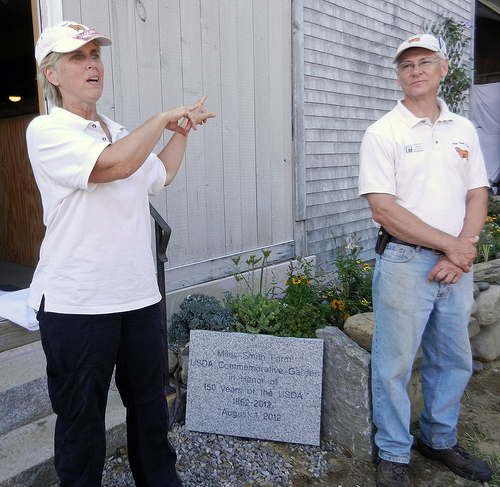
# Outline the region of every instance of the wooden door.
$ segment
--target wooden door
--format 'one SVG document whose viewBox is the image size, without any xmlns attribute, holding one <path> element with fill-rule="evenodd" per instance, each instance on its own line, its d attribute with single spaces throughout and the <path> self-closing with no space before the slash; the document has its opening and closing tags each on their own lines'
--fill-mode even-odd
<svg viewBox="0 0 500 487">
<path fill-rule="evenodd" d="M 41 202 L 28 158 L 25 139 L 25 131 L 28 124 L 36 115 L 23 115 L 23 116 L 0 119 L 0 260 L 34 267 L 38 261 L 38 252 L 44 233 Z"/>
</svg>

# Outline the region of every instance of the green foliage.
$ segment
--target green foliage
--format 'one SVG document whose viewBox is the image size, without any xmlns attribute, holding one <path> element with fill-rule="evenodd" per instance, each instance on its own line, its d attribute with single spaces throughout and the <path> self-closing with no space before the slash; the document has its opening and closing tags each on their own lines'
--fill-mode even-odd
<svg viewBox="0 0 500 487">
<path fill-rule="evenodd" d="M 233 295 L 227 292 L 224 302 L 227 308 L 231 309 L 237 319 L 236 330 L 240 332 L 270 334 L 277 336 L 314 337 L 316 328 L 323 328 L 327 324 L 325 314 L 321 309 L 321 304 L 318 299 L 319 293 L 316 280 L 314 264 L 300 257 L 290 263 L 287 273 L 287 280 L 284 289 L 274 285 L 268 292 L 264 294 L 263 277 L 267 272 L 266 262 L 270 254 L 266 252 L 261 260 L 253 256 L 247 262 L 251 267 L 250 275 L 256 269 L 256 265 L 260 263 L 260 283 L 259 290 L 254 294 L 255 286 L 251 284 L 256 280 L 251 276 L 247 277 L 240 273 L 240 281 L 244 281 L 246 285 L 245 293 Z M 233 259 L 234 266 L 238 272 L 239 259 Z"/>
<path fill-rule="evenodd" d="M 335 277 L 324 288 L 324 300 L 330 303 L 328 322 L 342 329 L 348 317 L 358 313 L 372 311 L 372 285 L 373 271 L 370 265 L 361 261 L 358 256 L 362 249 L 358 244 L 359 240 L 356 236 L 349 238 L 341 238 L 333 236 L 335 244 L 335 258 L 332 264 L 335 271 Z"/>
<path fill-rule="evenodd" d="M 476 258 L 476 262 L 487 262 L 492 256 L 494 257 L 500 250 L 500 228 L 495 217 L 487 217 L 485 225 L 479 236 L 479 240 L 476 245 L 478 255 Z"/>
<path fill-rule="evenodd" d="M 168 330 L 169 344 L 184 347 L 189 340 L 190 329 L 200 329 L 216 331 L 234 331 L 235 327 L 235 317 L 229 309 L 224 308 L 220 302 L 215 297 L 202 294 L 194 294 L 188 296 L 181 302 L 179 312 L 174 314 L 171 319 L 171 324 Z"/>
<path fill-rule="evenodd" d="M 233 295 L 226 292 L 224 302 L 226 307 L 231 310 L 237 320 L 235 325 L 236 331 L 240 332 L 256 334 L 275 334 L 280 325 L 278 318 L 280 305 L 278 301 L 273 299 L 269 299 L 259 294 L 253 295 L 249 293 Z"/>
<path fill-rule="evenodd" d="M 244 273 L 239 267 L 241 258 L 232 258 L 232 267 L 236 270 L 235 278 L 244 288 L 237 293 L 225 293 L 224 306 L 214 297 L 198 294 L 191 295 L 184 299 L 180 306 L 180 311 L 172 316 L 169 332 L 169 339 L 172 344 L 183 346 L 189 339 L 189 330 L 194 329 L 205 329 L 217 331 L 233 331 L 256 334 L 269 334 L 283 337 L 314 338 L 316 330 L 330 323 L 342 328 L 344 322 L 350 314 L 371 311 L 371 283 L 372 271 L 368 264 L 362 264 L 358 257 L 362 248 L 358 246 L 356 238 L 342 239 L 334 237 L 336 245 L 334 262 L 335 278 L 324 285 L 323 271 L 317 272 L 315 264 L 299 256 L 290 262 L 284 288 L 279 287 L 274 283 L 270 289 L 266 290 L 267 266 L 270 251 L 263 251 L 262 256 L 251 255 L 246 261 L 249 271 Z"/>
<path fill-rule="evenodd" d="M 325 315 L 316 304 L 309 302 L 298 306 L 280 306 L 279 321 L 280 325 L 278 329 L 274 334 L 277 336 L 285 337 L 316 338 L 315 331 L 319 328 L 324 328 L 327 324 Z"/>
<path fill-rule="evenodd" d="M 488 197 L 487 212 L 488 217 L 493 218 L 494 218 L 498 221 L 500 221 L 500 200 L 498 199 L 494 196 L 490 194 Z"/>
<path fill-rule="evenodd" d="M 232 266 L 236 272 L 234 276 L 237 282 L 243 282 L 246 288 L 246 292 L 255 295 L 264 296 L 265 287 L 267 275 L 267 263 L 271 250 L 262 250 L 262 256 L 258 258 L 256 255 L 251 255 L 245 262 L 249 268 L 248 272 L 241 271 L 239 267 L 241 256 L 231 259 L 233 263 Z M 256 274 L 258 270 L 260 270 L 259 285 L 258 291 L 255 290 L 256 282 Z"/>
<path fill-rule="evenodd" d="M 291 307 L 299 307 L 306 304 L 312 304 L 318 301 L 318 281 L 315 276 L 316 269 L 313 263 L 308 261 L 302 257 L 296 257 L 296 264 L 291 260 L 287 273 L 287 279 L 285 283 L 286 287 L 282 289 L 275 286 L 272 291 L 275 296 L 277 291 L 281 291 L 283 295 L 281 299 L 282 303 Z"/>
<path fill-rule="evenodd" d="M 482 231 L 479 236 L 479 240 L 476 244 L 477 256 L 474 263 L 486 262 L 492 258 L 495 258 L 500 251 L 500 202 L 493 195 L 489 195 L 488 202 L 487 217 Z"/>
<path fill-rule="evenodd" d="M 431 33 L 437 37 L 441 37 L 445 41 L 447 48 L 449 63 L 449 70 L 447 76 L 442 80 L 439 91 L 439 96 L 443 98 L 452 112 L 461 113 L 462 104 L 471 85 L 470 69 L 468 63 L 464 59 L 464 55 L 470 45 L 471 39 L 469 32 L 471 27 L 468 22 L 458 21 L 446 16 L 441 16 L 440 20 L 431 26 Z M 468 62 L 472 59 L 468 57 Z"/>
</svg>

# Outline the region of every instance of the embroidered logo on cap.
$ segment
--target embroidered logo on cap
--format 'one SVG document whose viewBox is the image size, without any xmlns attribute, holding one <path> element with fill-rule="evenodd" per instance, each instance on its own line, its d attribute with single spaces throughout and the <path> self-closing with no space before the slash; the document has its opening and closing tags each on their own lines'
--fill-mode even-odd
<svg viewBox="0 0 500 487">
<path fill-rule="evenodd" d="M 79 40 L 83 40 L 85 41 L 90 40 L 96 37 L 101 36 L 101 34 L 96 31 L 94 30 L 96 29 L 89 29 L 74 36 L 73 38 Z"/>
<path fill-rule="evenodd" d="M 86 29 L 85 27 L 81 25 L 71 24 L 66 26 L 69 27 L 77 31 L 85 31 Z"/>
</svg>

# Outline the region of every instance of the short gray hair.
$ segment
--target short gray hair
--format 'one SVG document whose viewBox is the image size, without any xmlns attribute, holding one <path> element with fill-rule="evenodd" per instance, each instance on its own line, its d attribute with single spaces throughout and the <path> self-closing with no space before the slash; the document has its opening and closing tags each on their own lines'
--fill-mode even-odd
<svg viewBox="0 0 500 487">
<path fill-rule="evenodd" d="M 58 107 L 62 107 L 62 98 L 59 89 L 48 80 L 45 74 L 45 68 L 50 68 L 54 70 L 56 69 L 57 62 L 62 55 L 61 53 L 51 52 L 44 58 L 40 64 L 39 69 L 37 76 L 38 81 L 41 88 L 45 97 L 53 104 Z"/>
</svg>

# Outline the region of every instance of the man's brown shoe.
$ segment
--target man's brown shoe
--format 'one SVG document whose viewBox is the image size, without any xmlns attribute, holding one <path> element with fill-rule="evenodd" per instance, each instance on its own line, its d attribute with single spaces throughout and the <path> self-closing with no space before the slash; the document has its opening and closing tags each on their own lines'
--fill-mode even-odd
<svg viewBox="0 0 500 487">
<path fill-rule="evenodd" d="M 408 474 L 409 470 L 409 465 L 401 463 L 387 461 L 380 458 L 379 457 L 377 465 L 377 487 L 411 487 L 411 485 Z"/>
<path fill-rule="evenodd" d="M 489 466 L 483 461 L 479 459 L 466 450 L 457 443 L 453 448 L 442 450 L 437 450 L 430 447 L 418 439 L 416 447 L 419 452 L 426 457 L 440 461 L 456 474 L 467 479 L 485 482 L 489 480 L 493 474 Z"/>
</svg>

